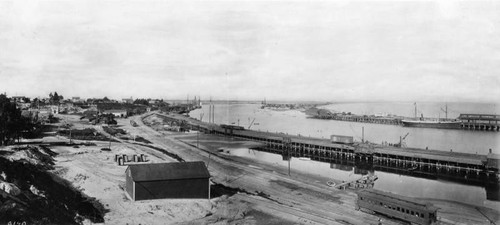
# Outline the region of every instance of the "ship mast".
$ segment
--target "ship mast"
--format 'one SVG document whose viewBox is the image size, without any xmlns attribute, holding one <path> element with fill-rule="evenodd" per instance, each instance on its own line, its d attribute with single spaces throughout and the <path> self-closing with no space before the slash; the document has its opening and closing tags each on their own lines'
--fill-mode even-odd
<svg viewBox="0 0 500 225">
<path fill-rule="evenodd" d="M 447 104 L 445 104 L 445 109 L 441 108 L 442 111 L 445 112 L 445 117 L 447 121 L 448 117 L 447 119 L 448 113 Z"/>
<path fill-rule="evenodd" d="M 415 110 L 414 114 L 415 116 L 416 121 L 417 119 L 417 105 L 415 101 L 414 105 L 415 109 L 413 110 Z"/>
</svg>

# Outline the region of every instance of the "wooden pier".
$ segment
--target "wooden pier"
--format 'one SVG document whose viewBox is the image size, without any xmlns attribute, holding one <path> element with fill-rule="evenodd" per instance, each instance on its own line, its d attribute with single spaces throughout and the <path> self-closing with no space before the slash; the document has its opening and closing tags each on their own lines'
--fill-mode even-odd
<svg viewBox="0 0 500 225">
<path fill-rule="evenodd" d="M 391 169 L 410 172 L 416 174 L 435 176 L 450 176 L 473 180 L 480 182 L 486 181 L 495 183 L 499 183 L 499 174 L 500 156 L 492 153 L 485 155 L 410 148 L 400 148 L 376 144 L 356 143 L 352 145 L 333 143 L 328 139 L 313 138 L 300 136 L 290 135 L 282 133 L 274 133 L 240 129 L 231 129 L 231 127 L 223 127 L 213 124 L 209 124 L 190 118 L 177 115 L 167 115 L 169 120 L 183 120 L 192 129 L 214 134 L 260 142 L 266 144 L 265 151 L 281 154 L 286 158 L 291 157 L 308 157 L 314 160 L 328 162 L 342 161 L 359 162 L 370 165 L 368 167 L 390 170 Z"/>
<path fill-rule="evenodd" d="M 495 131 L 500 131 L 500 115 L 486 114 L 459 114 L 461 115 L 457 118 L 462 121 L 461 125 L 462 129 L 473 130 Z"/>
<path fill-rule="evenodd" d="M 375 116 L 359 115 L 342 115 L 332 114 L 330 115 L 317 115 L 313 116 L 313 118 L 320 119 L 331 120 L 346 121 L 350 122 L 371 123 L 379 124 L 396 125 L 402 125 L 402 120 L 405 118 L 401 117 L 379 117 Z"/>
<path fill-rule="evenodd" d="M 403 126 L 403 120 L 413 120 L 414 118 L 403 117 L 399 116 L 384 116 L 362 115 L 346 114 L 332 113 L 328 111 L 324 110 L 313 110 L 313 112 L 308 112 L 308 115 L 312 118 L 319 119 L 343 121 L 352 122 L 369 123 L 393 125 Z M 424 120 L 447 121 L 456 121 L 458 122 L 457 126 L 452 128 L 448 127 L 444 127 L 442 128 L 453 129 L 473 130 L 484 131 L 500 131 L 500 115 L 488 114 L 460 114 L 459 118 L 453 119 L 425 118 Z"/>
</svg>

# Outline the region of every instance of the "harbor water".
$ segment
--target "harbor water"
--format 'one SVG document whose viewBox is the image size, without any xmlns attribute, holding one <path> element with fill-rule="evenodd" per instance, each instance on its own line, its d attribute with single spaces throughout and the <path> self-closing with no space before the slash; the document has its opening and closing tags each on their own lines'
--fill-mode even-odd
<svg viewBox="0 0 500 225">
<path fill-rule="evenodd" d="M 398 143 L 401 137 L 407 136 L 404 141 L 407 147 L 426 148 L 433 150 L 451 151 L 482 154 L 488 154 L 490 148 L 493 153 L 500 154 L 500 132 L 460 130 L 452 130 L 425 128 L 414 128 L 391 125 L 375 124 L 313 119 L 307 117 L 305 113 L 295 110 L 276 111 L 268 109 L 261 109 L 261 104 L 215 104 L 215 124 L 229 124 L 242 126 L 246 129 L 274 132 L 281 132 L 290 134 L 322 138 L 329 138 L 331 134 L 353 136 L 356 141 L 361 141 L 363 127 L 365 140 L 375 143 L 387 142 L 392 143 Z M 485 187 L 432 179 L 420 178 L 379 171 L 374 172 L 380 178 L 376 182 L 375 188 L 403 195 L 424 198 L 433 198 L 456 201 L 472 204 L 498 208 L 500 207 L 498 199 L 488 199 Z M 372 115 L 381 114 L 391 114 L 403 116 L 412 116 L 414 103 L 338 103 L 321 107 L 340 112 L 350 112 L 354 114 Z M 304 171 L 326 177 L 330 177 L 339 180 L 353 180 L 360 177 L 360 174 L 355 173 L 355 169 L 323 162 L 301 160 L 296 158 L 292 158 L 293 169 Z M 500 114 L 498 105 L 492 104 L 470 103 L 453 103 L 448 105 L 448 118 L 456 118 L 461 113 Z M 231 150 L 231 154 L 277 164 L 285 167 L 289 163 L 283 160 L 281 155 L 246 149 Z M 444 108 L 444 104 L 436 103 L 416 103 L 420 113 L 432 114 L 434 108 Z M 201 108 L 191 112 L 189 116 L 208 122 L 209 107 L 205 104 Z"/>
</svg>

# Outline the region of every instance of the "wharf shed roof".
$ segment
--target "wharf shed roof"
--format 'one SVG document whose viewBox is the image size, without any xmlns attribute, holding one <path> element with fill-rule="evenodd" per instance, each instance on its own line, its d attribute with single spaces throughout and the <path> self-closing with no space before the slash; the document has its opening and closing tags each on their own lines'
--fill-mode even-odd
<svg viewBox="0 0 500 225">
<path fill-rule="evenodd" d="M 352 147 L 344 145 L 332 143 L 330 139 L 326 139 L 307 137 L 302 136 L 290 135 L 282 133 L 277 133 L 265 132 L 249 130 L 234 130 L 233 133 L 238 134 L 247 135 L 258 138 L 268 139 L 282 141 L 284 137 L 285 138 L 291 138 L 291 141 L 304 144 L 324 146 L 330 147 L 343 148 L 353 149 Z"/>
<path fill-rule="evenodd" d="M 487 157 L 487 167 L 491 168 L 495 168 L 500 169 L 500 155 L 492 153 L 489 153 Z"/>
<path fill-rule="evenodd" d="M 492 114 L 460 114 L 458 118 L 458 119 L 465 120 L 485 120 L 496 121 L 500 121 L 500 115 Z"/>
<path fill-rule="evenodd" d="M 209 178 L 210 175 L 203 161 L 198 161 L 196 162 L 181 162 L 167 163 L 145 164 L 141 164 L 131 165 L 126 169 L 130 171 L 130 173 L 133 181 L 139 182 L 142 181 L 150 181 L 171 180 L 196 179 Z"/>
<path fill-rule="evenodd" d="M 372 151 L 375 153 L 394 155 L 405 157 L 411 157 L 429 159 L 439 161 L 445 161 L 454 162 L 473 165 L 482 166 L 486 160 L 486 155 L 477 155 L 464 153 L 454 152 L 449 152 L 430 150 L 410 149 L 406 149 L 383 147 L 385 148 L 376 148 Z"/>
</svg>

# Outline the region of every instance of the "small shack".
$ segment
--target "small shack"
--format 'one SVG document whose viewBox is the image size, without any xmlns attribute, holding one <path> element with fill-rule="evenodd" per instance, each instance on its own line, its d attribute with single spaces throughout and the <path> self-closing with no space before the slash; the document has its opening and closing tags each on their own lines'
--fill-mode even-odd
<svg viewBox="0 0 500 225">
<path fill-rule="evenodd" d="M 127 116 L 128 114 L 127 115 L 127 110 L 106 110 L 102 112 L 104 113 L 102 114 L 110 114 L 114 115 L 115 118 L 122 118 Z"/>
<path fill-rule="evenodd" d="M 143 164 L 129 165 L 126 171 L 126 191 L 130 199 L 134 201 L 152 199 L 175 198 L 209 198 L 210 192 L 210 185 L 209 181 L 210 175 L 206 167 L 204 162 L 199 161 L 197 162 L 179 162 L 171 163 Z"/>
</svg>

